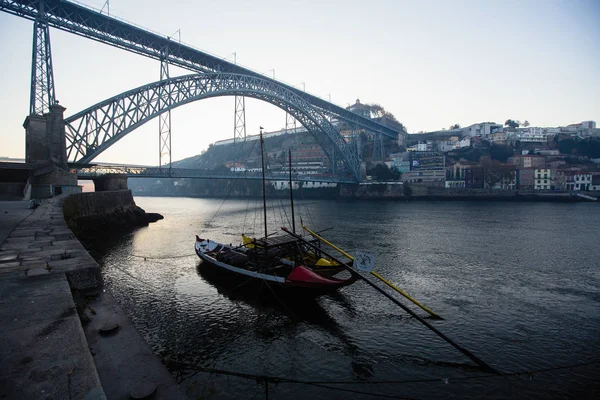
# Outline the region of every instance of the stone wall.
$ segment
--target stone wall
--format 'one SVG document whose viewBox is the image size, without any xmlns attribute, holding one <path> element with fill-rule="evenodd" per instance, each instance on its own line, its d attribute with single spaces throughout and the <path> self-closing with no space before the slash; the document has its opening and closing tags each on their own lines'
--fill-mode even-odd
<svg viewBox="0 0 600 400">
<path fill-rule="evenodd" d="M 136 206 L 132 194 L 130 190 L 121 190 L 119 191 L 91 192 L 72 195 L 66 198 L 63 202 L 63 207 L 65 218 L 80 217 L 96 216 L 109 214 L 120 208 L 128 208 Z"/>
<path fill-rule="evenodd" d="M 114 233 L 131 231 L 131 230 L 163 218 L 160 214 L 148 213 L 136 205 L 130 190 L 117 190 L 119 191 L 96 192 L 72 194 L 63 201 L 63 213 L 69 227 L 78 237 L 89 240 L 99 239 Z"/>
</svg>

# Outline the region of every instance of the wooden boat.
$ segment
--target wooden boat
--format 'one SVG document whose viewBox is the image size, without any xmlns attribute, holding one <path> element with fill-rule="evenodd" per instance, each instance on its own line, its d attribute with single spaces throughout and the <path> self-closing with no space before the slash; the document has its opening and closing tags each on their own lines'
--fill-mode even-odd
<svg viewBox="0 0 600 400">
<path fill-rule="evenodd" d="M 296 290 L 300 289 L 307 294 L 321 294 L 333 291 L 353 283 L 358 279 L 353 273 L 349 278 L 341 279 L 321 273 L 316 270 L 287 259 L 288 254 L 286 247 L 294 244 L 295 239 L 288 236 L 278 236 L 254 240 L 256 246 L 249 248 L 243 245 L 236 247 L 197 237 L 195 247 L 196 253 L 204 262 L 220 269 L 225 273 L 249 278 L 262 280 L 266 282 L 275 284 L 278 289 L 284 288 Z"/>
<path fill-rule="evenodd" d="M 205 263 L 233 276 L 249 279 L 256 279 L 275 284 L 277 288 L 291 289 L 311 294 L 320 294 L 330 292 L 353 283 L 359 278 L 356 274 L 351 272 L 348 278 L 338 278 L 334 276 L 346 269 L 338 263 L 321 254 L 318 246 L 306 247 L 307 240 L 299 239 L 288 234 L 284 234 L 277 236 L 269 235 L 267 231 L 263 141 L 261 130 L 260 138 L 263 179 L 263 193 L 264 237 L 260 238 L 253 238 L 243 235 L 243 243 L 238 246 L 224 244 L 196 236 L 195 250 L 197 254 Z M 292 226 L 295 226 L 293 207 L 293 200 L 291 196 L 292 210 Z M 290 189 L 291 185 L 291 153 L 290 155 Z M 320 244 L 318 240 L 310 239 L 316 243 Z"/>
</svg>

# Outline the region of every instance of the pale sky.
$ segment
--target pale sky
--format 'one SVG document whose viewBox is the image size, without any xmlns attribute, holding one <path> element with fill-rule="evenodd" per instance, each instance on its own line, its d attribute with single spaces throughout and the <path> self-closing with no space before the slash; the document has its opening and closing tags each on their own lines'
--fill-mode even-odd
<svg viewBox="0 0 600 400">
<path fill-rule="evenodd" d="M 394 114 L 412 132 L 443 129 L 456 122 L 464 126 L 483 121 L 503 122 L 509 118 L 528 121 L 535 126 L 556 126 L 588 120 L 600 121 L 600 0 L 541 1 L 480 0 L 427 1 L 255 0 L 204 1 L 110 0 L 110 14 L 168 36 L 180 29 L 182 41 L 213 54 L 233 60 L 232 52 L 236 52 L 239 64 L 270 75 L 299 88 L 305 83 L 307 91 L 345 107 L 359 98 L 363 103 L 378 103 Z M 51 28 L 51 37 L 56 94 L 67 116 L 124 91 L 158 80 L 159 62 Z M 0 67 L 0 156 L 24 157 L 25 140 L 22 124 L 28 112 L 33 22 L 0 12 L 0 50 L 3 55 Z M 173 161 L 198 154 L 214 141 L 233 137 L 234 98 L 228 97 L 198 101 L 172 111 Z M 94 161 L 150 165 L 158 163 L 158 122 L 157 118 L 133 132 L 99 156 Z M 270 131 L 283 128 L 286 114 L 269 104 L 247 99 L 247 134 L 257 133 L 260 124 Z M 103 0 L 86 0 L 86 4 L 101 9 Z M 172 68 L 171 76 L 190 73 Z"/>
</svg>

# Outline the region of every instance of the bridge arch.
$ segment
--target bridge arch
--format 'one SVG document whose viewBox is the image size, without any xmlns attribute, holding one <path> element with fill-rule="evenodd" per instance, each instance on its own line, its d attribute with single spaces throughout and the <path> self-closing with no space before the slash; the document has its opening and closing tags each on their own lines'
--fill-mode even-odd
<svg viewBox="0 0 600 400">
<path fill-rule="evenodd" d="M 83 164 L 88 163 L 127 134 L 164 112 L 191 102 L 213 97 L 241 95 L 258 99 L 279 107 L 297 119 L 315 138 L 330 159 L 342 160 L 345 166 L 356 180 L 360 180 L 360 161 L 356 153 L 324 115 L 306 100 L 278 83 L 258 77 L 239 74 L 223 73 L 209 73 L 187 75 L 151 83 L 125 92 L 101 102 L 65 119 L 67 146 L 67 157 L 71 162 Z"/>
</svg>

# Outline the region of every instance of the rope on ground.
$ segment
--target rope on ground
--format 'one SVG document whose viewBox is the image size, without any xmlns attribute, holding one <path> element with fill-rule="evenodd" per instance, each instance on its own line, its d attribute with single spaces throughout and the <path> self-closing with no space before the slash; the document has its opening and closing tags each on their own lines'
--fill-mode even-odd
<svg viewBox="0 0 600 400">
<path fill-rule="evenodd" d="M 225 375 L 254 380 L 260 382 L 269 381 L 275 383 L 302 384 L 322 387 L 336 390 L 341 388 L 326 385 L 356 385 L 399 384 L 430 383 L 441 383 L 448 384 L 453 381 L 464 381 L 505 377 L 526 376 L 531 379 L 534 375 L 559 370 L 578 368 L 600 364 L 600 360 L 597 360 L 588 362 L 537 369 L 525 370 L 500 374 L 487 374 L 467 377 L 418 379 L 400 380 L 368 381 L 315 381 L 291 379 L 273 376 L 252 374 L 232 371 L 208 368 L 184 363 L 179 363 L 178 367 L 185 369 L 189 369 L 219 375 Z M 354 392 L 378 396 L 381 394 L 366 392 Z M 380 395 L 383 397 L 388 397 L 388 395 Z M 351 389 L 343 389 L 348 391 Z"/>
</svg>

